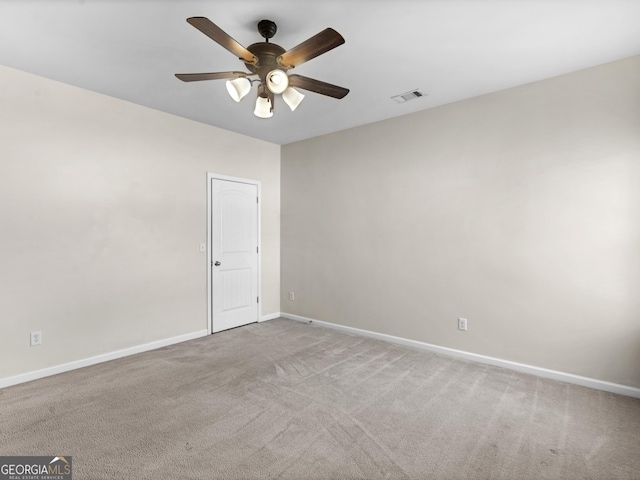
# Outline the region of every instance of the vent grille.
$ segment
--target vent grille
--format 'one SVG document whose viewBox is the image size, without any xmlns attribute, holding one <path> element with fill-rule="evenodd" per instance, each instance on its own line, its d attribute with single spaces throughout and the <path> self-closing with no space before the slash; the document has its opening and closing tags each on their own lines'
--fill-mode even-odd
<svg viewBox="0 0 640 480">
<path fill-rule="evenodd" d="M 391 98 L 398 103 L 404 103 L 425 96 L 419 89 L 416 89 L 411 91 L 391 97 Z"/>
</svg>

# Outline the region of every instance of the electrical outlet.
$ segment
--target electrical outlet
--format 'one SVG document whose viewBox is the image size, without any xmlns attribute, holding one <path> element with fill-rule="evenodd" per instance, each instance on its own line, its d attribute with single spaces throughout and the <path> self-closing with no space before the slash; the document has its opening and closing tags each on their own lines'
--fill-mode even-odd
<svg viewBox="0 0 640 480">
<path fill-rule="evenodd" d="M 458 329 L 463 331 L 467 331 L 467 319 L 465 318 L 458 318 Z"/>
<path fill-rule="evenodd" d="M 289 293 L 289 299 L 290 301 L 294 301 L 295 295 L 294 297 L 294 293 L 295 292 L 291 291 Z"/>
<path fill-rule="evenodd" d="M 203 243 L 200 243 L 199 247 L 199 251 L 202 252 L 206 252 L 206 243 L 202 242 Z"/>
<path fill-rule="evenodd" d="M 40 331 L 30 332 L 30 345 L 33 346 L 41 345 L 42 343 L 42 332 Z"/>
</svg>

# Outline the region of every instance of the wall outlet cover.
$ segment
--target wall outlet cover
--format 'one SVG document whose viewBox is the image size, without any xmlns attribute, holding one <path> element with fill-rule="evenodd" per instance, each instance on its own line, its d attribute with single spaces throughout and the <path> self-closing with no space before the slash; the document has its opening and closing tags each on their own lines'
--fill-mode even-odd
<svg viewBox="0 0 640 480">
<path fill-rule="evenodd" d="M 42 343 L 42 332 L 40 331 L 30 332 L 30 345 L 33 346 L 41 345 Z"/>
</svg>

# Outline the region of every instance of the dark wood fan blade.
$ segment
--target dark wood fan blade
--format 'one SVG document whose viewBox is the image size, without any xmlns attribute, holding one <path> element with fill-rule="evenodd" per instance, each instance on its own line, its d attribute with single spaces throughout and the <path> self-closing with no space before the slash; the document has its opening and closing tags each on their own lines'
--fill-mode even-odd
<svg viewBox="0 0 640 480">
<path fill-rule="evenodd" d="M 196 73 L 174 74 L 177 78 L 185 82 L 224 79 L 239 78 L 248 76 L 250 74 L 243 72 L 217 72 L 213 73 Z"/>
<path fill-rule="evenodd" d="M 328 28 L 303 42 L 284 53 L 278 59 L 278 63 L 285 68 L 292 68 L 312 59 L 344 43 L 344 38 L 336 31 L 330 28 Z"/>
<path fill-rule="evenodd" d="M 293 74 L 295 75 L 289 75 L 289 83 L 291 86 L 328 96 L 339 99 L 344 98 L 349 93 L 349 89 L 348 89 L 317 80 L 299 75 Z"/>
<path fill-rule="evenodd" d="M 254 64 L 258 61 L 254 55 L 206 17 L 190 17 L 186 21 L 216 42 L 224 48 L 233 53 L 246 62 Z"/>
</svg>

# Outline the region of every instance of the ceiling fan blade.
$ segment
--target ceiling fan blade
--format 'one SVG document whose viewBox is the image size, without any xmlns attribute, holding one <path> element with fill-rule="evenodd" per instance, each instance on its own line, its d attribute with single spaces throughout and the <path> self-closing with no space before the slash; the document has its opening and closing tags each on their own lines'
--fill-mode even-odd
<svg viewBox="0 0 640 480">
<path fill-rule="evenodd" d="M 228 79 L 235 78 L 240 78 L 248 76 L 250 74 L 243 72 L 217 72 L 213 73 L 194 73 L 174 74 L 177 78 L 185 82 L 208 80 Z"/>
<path fill-rule="evenodd" d="M 206 17 L 190 17 L 186 21 L 216 42 L 224 48 L 233 53 L 246 62 L 254 64 L 257 62 L 257 57 L 254 55 Z"/>
<path fill-rule="evenodd" d="M 328 96 L 339 99 L 344 98 L 349 93 L 349 89 L 327 83 L 307 77 L 295 74 L 289 76 L 289 83 L 291 86 Z"/>
<path fill-rule="evenodd" d="M 328 28 L 303 42 L 282 54 L 278 59 L 278 63 L 285 68 L 292 68 L 312 59 L 344 43 L 344 38 L 336 31 L 330 28 Z"/>
</svg>

